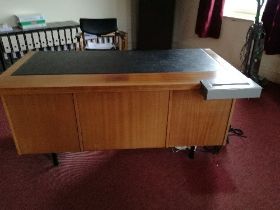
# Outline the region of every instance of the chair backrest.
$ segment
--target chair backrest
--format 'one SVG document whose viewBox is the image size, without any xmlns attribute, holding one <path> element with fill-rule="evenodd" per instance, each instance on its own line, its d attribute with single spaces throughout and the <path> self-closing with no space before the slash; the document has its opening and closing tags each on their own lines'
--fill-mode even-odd
<svg viewBox="0 0 280 210">
<path fill-rule="evenodd" d="M 91 34 L 99 36 L 108 34 L 114 32 L 115 32 L 118 30 L 117 23 L 117 19 L 115 18 L 96 19 L 94 19 L 80 18 L 80 27 L 82 31 L 82 32 Z"/>
</svg>

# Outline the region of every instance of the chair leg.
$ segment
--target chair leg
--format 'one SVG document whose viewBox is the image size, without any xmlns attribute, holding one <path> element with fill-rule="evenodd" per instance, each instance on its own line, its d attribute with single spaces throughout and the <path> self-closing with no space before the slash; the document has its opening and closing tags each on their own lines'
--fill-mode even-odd
<svg viewBox="0 0 280 210">
<path fill-rule="evenodd" d="M 59 164 L 59 162 L 58 157 L 56 153 L 51 153 L 52 158 L 53 162 L 54 167 L 55 166 L 58 166 Z"/>
</svg>

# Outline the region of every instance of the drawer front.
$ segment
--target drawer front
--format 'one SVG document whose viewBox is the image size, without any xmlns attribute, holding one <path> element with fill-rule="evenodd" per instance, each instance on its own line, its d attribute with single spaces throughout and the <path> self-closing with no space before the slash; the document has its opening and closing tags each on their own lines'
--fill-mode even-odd
<svg viewBox="0 0 280 210">
<path fill-rule="evenodd" d="M 150 92 L 146 91 L 140 92 L 121 92 L 87 93 L 81 93 L 76 95 L 76 97 L 79 113 L 79 118 L 81 129 L 81 133 L 83 140 L 84 150 L 107 149 L 149 148 L 165 147 L 166 134 L 168 110 L 169 91 Z"/>
</svg>

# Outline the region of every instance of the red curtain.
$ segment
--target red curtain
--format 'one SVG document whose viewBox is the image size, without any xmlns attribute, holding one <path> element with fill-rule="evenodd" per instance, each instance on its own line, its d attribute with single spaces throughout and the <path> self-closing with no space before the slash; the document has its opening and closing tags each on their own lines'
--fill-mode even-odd
<svg viewBox="0 0 280 210">
<path fill-rule="evenodd" d="M 268 0 L 262 17 L 263 24 L 266 35 L 265 38 L 265 43 L 264 48 L 267 54 L 280 54 L 280 0 Z"/>
<path fill-rule="evenodd" d="M 200 0 L 200 1 L 197 18 L 195 33 L 200 37 L 206 37 L 219 38 L 222 23 L 224 0 Z"/>
</svg>

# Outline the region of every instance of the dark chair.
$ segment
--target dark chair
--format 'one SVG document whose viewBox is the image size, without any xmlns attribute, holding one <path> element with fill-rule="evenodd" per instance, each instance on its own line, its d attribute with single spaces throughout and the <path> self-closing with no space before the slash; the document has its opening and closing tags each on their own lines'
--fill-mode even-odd
<svg viewBox="0 0 280 210">
<path fill-rule="evenodd" d="M 91 19 L 81 18 L 80 21 L 80 27 L 82 32 L 80 41 L 83 47 L 83 49 L 88 50 L 127 50 L 127 33 L 118 30 L 117 23 L 117 19 L 115 18 L 97 19 Z"/>
</svg>

